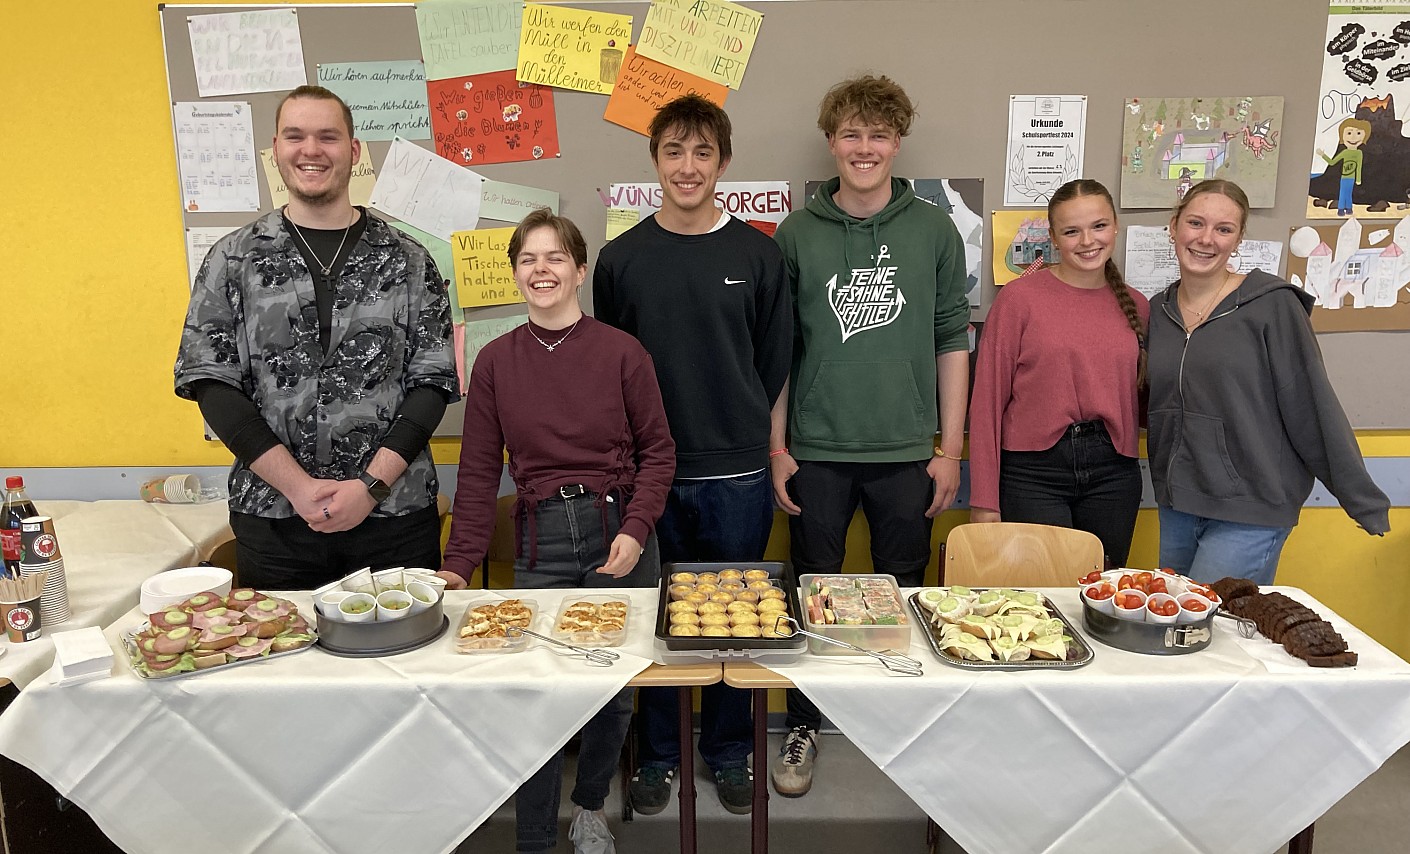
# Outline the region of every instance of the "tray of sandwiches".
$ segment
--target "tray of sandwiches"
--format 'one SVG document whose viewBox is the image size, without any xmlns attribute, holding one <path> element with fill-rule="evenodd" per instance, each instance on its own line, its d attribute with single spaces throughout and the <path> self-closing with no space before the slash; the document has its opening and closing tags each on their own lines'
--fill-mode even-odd
<svg viewBox="0 0 1410 854">
<path fill-rule="evenodd" d="M 1058 608 L 1039 592 L 1006 588 L 972 588 L 956 585 L 918 590 L 909 597 L 909 605 L 920 620 L 932 651 L 942 662 L 962 669 L 1011 671 L 1032 670 L 1068 670 L 1082 667 L 1093 661 L 1093 651 Z"/>
</svg>

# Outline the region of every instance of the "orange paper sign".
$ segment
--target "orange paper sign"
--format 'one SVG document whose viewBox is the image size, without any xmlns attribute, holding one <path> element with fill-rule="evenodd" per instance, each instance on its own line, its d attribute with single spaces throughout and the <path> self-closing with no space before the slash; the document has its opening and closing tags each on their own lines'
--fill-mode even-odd
<svg viewBox="0 0 1410 854">
<path fill-rule="evenodd" d="M 552 90 L 545 86 L 516 82 L 514 69 L 477 75 L 428 81 L 427 86 L 433 138 L 436 153 L 452 162 L 471 167 L 487 164 L 532 160 L 558 156 L 560 152 Z"/>
<path fill-rule="evenodd" d="M 611 92 L 604 114 L 604 119 L 644 135 L 649 135 L 649 125 L 656 112 L 667 103 L 688 94 L 698 94 L 719 106 L 723 106 L 729 90 L 727 86 L 716 83 L 637 54 L 634 46 L 629 46 L 619 76 Z"/>
</svg>

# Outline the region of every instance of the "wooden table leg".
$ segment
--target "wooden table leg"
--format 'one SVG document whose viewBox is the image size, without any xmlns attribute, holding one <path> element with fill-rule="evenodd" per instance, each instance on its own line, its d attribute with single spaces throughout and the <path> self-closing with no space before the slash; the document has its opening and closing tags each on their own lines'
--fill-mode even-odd
<svg viewBox="0 0 1410 854">
<path fill-rule="evenodd" d="M 1312 854 L 1315 823 L 1310 825 L 1294 836 L 1288 843 L 1288 854 Z"/>
<path fill-rule="evenodd" d="M 768 689 L 752 689 L 752 695 L 754 736 L 753 741 L 753 761 L 754 767 L 753 790 L 753 801 L 751 817 L 751 854 L 768 854 L 768 802 L 769 798 L 767 781 L 768 773 L 767 738 Z"/>
<path fill-rule="evenodd" d="M 680 806 L 680 851 L 684 854 L 696 854 L 696 793 L 694 775 L 693 702 L 692 689 L 686 685 L 678 688 L 680 750 L 681 754 L 680 767 L 681 782 L 679 794 Z"/>
</svg>

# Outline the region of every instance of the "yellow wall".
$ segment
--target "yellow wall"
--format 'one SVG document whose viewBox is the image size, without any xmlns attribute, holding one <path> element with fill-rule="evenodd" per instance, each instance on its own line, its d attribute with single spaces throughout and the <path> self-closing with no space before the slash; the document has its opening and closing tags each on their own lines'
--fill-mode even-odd
<svg viewBox="0 0 1410 854">
<path fill-rule="evenodd" d="M 64 6 L 62 52 L 54 53 L 59 11 L 45 3 L 6 3 L 0 46 L 0 104 L 9 194 L 0 211 L 0 353 L 8 370 L 17 364 L 33 370 L 32 379 L 18 380 L 0 413 L 0 467 L 210 465 L 229 462 L 223 446 L 201 440 L 198 410 L 171 394 L 171 370 L 187 298 L 186 270 L 159 20 L 154 0 L 77 0 Z M 1308 510 L 1287 546 L 1278 580 L 1304 587 L 1404 657 L 1410 657 L 1410 533 L 1410 509 L 1392 513 L 1393 534 L 1382 541 L 1366 537 L 1338 510 Z M 1363 434 L 1362 447 L 1371 456 L 1410 456 L 1410 433 Z M 1143 512 L 1132 564 L 1155 564 L 1155 514 Z M 438 463 L 456 462 L 458 442 L 435 439 L 432 447 Z M 851 550 L 853 569 L 865 560 L 865 530 L 858 524 Z M 950 511 L 937 527 L 937 541 L 966 515 Z M 775 557 L 786 551 L 786 530 L 780 523 L 770 548 Z M 14 400 L 24 400 L 21 424 Z"/>
</svg>

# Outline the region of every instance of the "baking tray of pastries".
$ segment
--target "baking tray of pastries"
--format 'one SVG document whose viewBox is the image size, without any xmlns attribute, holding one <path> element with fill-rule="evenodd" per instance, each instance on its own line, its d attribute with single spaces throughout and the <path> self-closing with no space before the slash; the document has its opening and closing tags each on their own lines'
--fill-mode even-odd
<svg viewBox="0 0 1410 854">
<path fill-rule="evenodd" d="M 667 564 L 663 569 L 656 625 L 656 637 L 669 652 L 736 653 L 742 655 L 801 652 L 805 645 L 805 638 L 793 635 L 787 624 L 778 625 L 777 614 L 796 618 L 792 597 L 786 590 L 788 574 L 784 562 L 707 562 Z"/>
<path fill-rule="evenodd" d="M 1057 607 L 1043 595 L 1033 591 L 1004 588 L 971 588 L 956 586 L 945 588 L 928 588 L 912 593 L 907 602 L 920 621 L 922 632 L 937 658 L 957 668 L 983 671 L 1068 670 L 1082 667 L 1093 661 L 1093 650 Z"/>
</svg>

